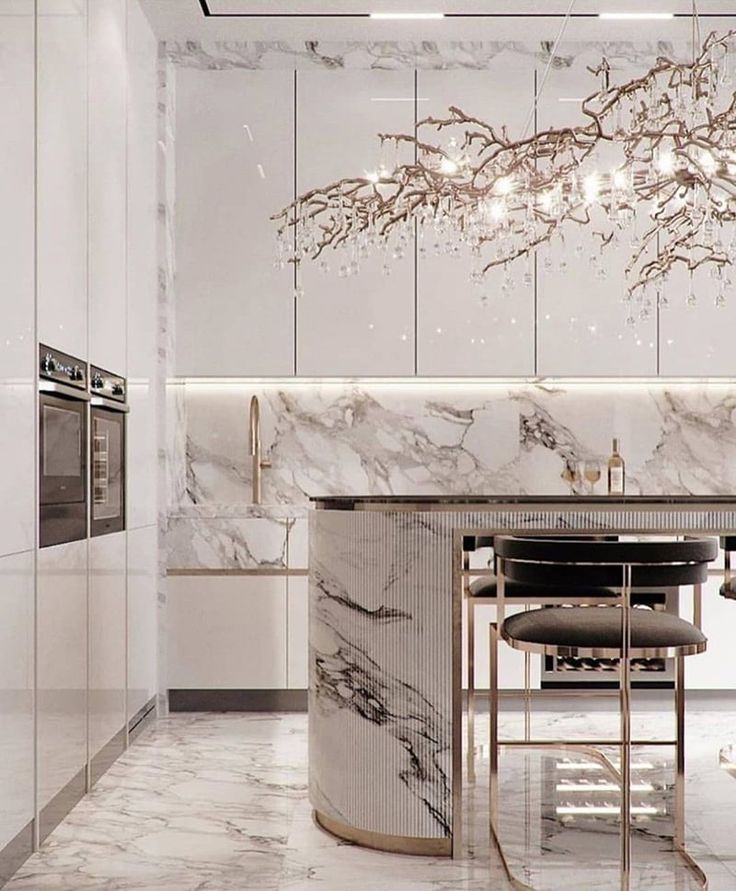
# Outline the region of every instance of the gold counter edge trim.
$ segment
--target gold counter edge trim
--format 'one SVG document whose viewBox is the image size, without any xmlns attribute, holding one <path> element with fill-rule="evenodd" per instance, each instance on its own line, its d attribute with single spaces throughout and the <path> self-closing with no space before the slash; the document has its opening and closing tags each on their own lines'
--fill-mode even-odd
<svg viewBox="0 0 736 891">
<path fill-rule="evenodd" d="M 319 827 L 331 835 L 343 840 L 348 841 L 360 846 L 390 853 L 431 856 L 450 857 L 452 852 L 452 842 L 449 837 L 439 838 L 430 838 L 412 837 L 384 834 L 356 828 L 333 819 L 314 809 L 313 814 L 315 821 Z"/>
<path fill-rule="evenodd" d="M 200 568 L 169 568 L 165 571 L 167 576 L 258 576 L 281 577 L 308 577 L 308 569 L 265 567 L 241 568 L 212 568 L 202 567 Z"/>
</svg>

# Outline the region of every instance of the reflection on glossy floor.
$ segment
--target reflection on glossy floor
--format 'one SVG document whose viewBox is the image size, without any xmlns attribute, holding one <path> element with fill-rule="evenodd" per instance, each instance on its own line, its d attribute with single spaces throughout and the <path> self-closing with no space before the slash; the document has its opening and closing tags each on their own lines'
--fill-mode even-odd
<svg viewBox="0 0 736 891">
<path fill-rule="evenodd" d="M 306 718 L 302 715 L 230 715 L 179 715 L 163 721 L 138 740 L 8 885 L 9 891 L 32 889 L 131 891 L 321 891 L 504 891 L 508 886 L 489 849 L 487 829 L 487 751 L 483 744 L 485 720 L 477 721 L 477 783 L 466 790 L 467 855 L 459 862 L 382 854 L 338 843 L 314 826 L 306 798 Z M 554 752 L 506 752 L 501 759 L 502 831 L 508 854 L 518 875 L 542 890 L 617 891 L 617 832 L 605 810 L 616 806 L 616 789 L 593 787 L 605 779 L 573 757 Z M 736 784 L 719 765 L 719 750 L 736 736 L 736 706 L 726 711 L 692 711 L 688 723 L 688 829 L 691 847 L 709 876 L 711 891 L 736 890 Z M 634 850 L 636 865 L 634 888 L 688 891 L 695 886 L 670 852 L 667 837 L 671 757 L 669 749 L 639 749 L 636 754 L 634 803 L 640 810 Z M 534 722 L 534 735 L 562 736 L 615 733 L 616 714 L 539 713 Z M 637 719 L 636 733 L 661 734 L 672 732 L 669 713 L 646 712 Z M 524 721 L 519 713 L 506 713 L 501 724 L 504 735 L 521 734 Z M 590 817 L 590 806 L 605 813 Z"/>
</svg>

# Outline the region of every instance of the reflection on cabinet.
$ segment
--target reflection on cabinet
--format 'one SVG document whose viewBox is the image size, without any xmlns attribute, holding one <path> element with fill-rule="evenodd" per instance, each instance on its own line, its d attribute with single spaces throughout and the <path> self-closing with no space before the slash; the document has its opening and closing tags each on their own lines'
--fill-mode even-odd
<svg viewBox="0 0 736 891">
<path fill-rule="evenodd" d="M 86 2 L 62 8 L 52 0 L 38 0 L 37 44 L 37 238 L 38 340 L 85 359 L 87 353 L 87 24 Z"/>
<path fill-rule="evenodd" d="M 465 249 L 457 258 L 447 253 L 444 240 L 428 228 L 418 245 L 417 284 L 418 303 L 417 320 L 418 374 L 423 375 L 530 375 L 534 373 L 534 300 L 533 263 L 517 262 L 513 272 L 514 291 L 508 295 L 501 291 L 505 272 L 500 267 L 489 271 L 480 285 L 471 282 L 471 273 L 478 264 Z M 531 56 L 501 53 L 493 59 L 490 69 L 448 72 L 439 70 L 417 72 L 417 104 L 419 117 L 447 118 L 449 105 L 460 106 L 465 113 L 508 126 L 511 137 L 520 137 L 533 100 L 534 80 L 534 62 Z M 427 134 L 447 147 L 450 137 L 428 130 Z M 497 89 L 500 78 L 504 83 L 504 90 Z M 493 255 L 491 249 L 486 249 L 487 258 Z"/>
<path fill-rule="evenodd" d="M 5 124 L 0 130 L 0 267 L 0 398 L 0 500 L 5 507 L 0 514 L 0 554 L 10 554 L 33 548 L 35 541 L 34 453 L 29 444 L 33 442 L 36 395 L 33 380 L 35 361 L 34 324 L 34 64 L 35 59 L 33 1 L 27 1 L 17 7 L 17 15 L 1 15 L 2 47 L 0 54 L 0 114 Z"/>
<path fill-rule="evenodd" d="M 33 638 L 34 634 L 34 552 L 22 554 L 0 557 L 0 613 L 2 617 L 0 624 L 0 737 L 3 756 L 0 763 L 0 850 L 10 843 L 32 819 L 34 810 L 33 792 L 34 784 L 34 668 Z"/>
<path fill-rule="evenodd" d="M 318 262 L 304 262 L 301 272 L 304 293 L 297 304 L 297 372 L 303 375 L 410 375 L 414 373 L 414 253 L 412 238 L 402 251 L 404 259 L 396 260 L 377 251 L 367 258 L 355 258 L 341 250 L 324 253 L 331 270 L 323 273 Z M 411 133 L 414 127 L 414 72 L 410 70 L 394 71 L 306 71 L 297 73 L 297 193 L 331 182 L 351 173 L 376 170 L 382 160 L 389 164 L 412 159 L 405 146 L 397 155 L 389 149 L 383 159 L 378 132 Z M 360 265 L 359 274 L 342 277 L 339 270 L 355 259 Z"/>
<path fill-rule="evenodd" d="M 180 69 L 177 74 L 176 202 L 177 290 L 177 373 L 195 375 L 287 375 L 293 373 L 293 267 L 276 268 L 276 229 L 269 217 L 294 198 L 293 71 L 208 71 Z"/>
<path fill-rule="evenodd" d="M 127 66 L 125 42 L 120 39 L 125 33 L 126 17 L 126 0 L 95 0 L 89 6 L 89 128 L 88 162 L 89 168 L 89 358 L 93 363 L 122 375 L 126 374 L 126 342 L 124 337 L 126 317 L 126 114 Z"/>
<path fill-rule="evenodd" d="M 145 707 L 156 694 L 158 687 L 158 605 L 157 601 L 158 567 L 158 527 L 154 525 L 135 529 L 129 529 L 127 533 L 128 551 L 128 644 L 127 706 L 129 720 L 134 718 L 141 709 Z"/>
<path fill-rule="evenodd" d="M 88 698 L 89 754 L 91 759 L 125 726 L 125 696 L 126 674 L 125 660 L 126 640 L 126 532 L 121 532 L 92 538 L 89 544 L 89 665 L 88 669 L 89 683 Z"/>
<path fill-rule="evenodd" d="M 74 792 L 83 795 L 87 744 L 87 541 L 79 541 L 38 551 L 37 634 L 37 697 L 38 805 L 41 810 L 63 789 L 74 781 Z"/>
</svg>

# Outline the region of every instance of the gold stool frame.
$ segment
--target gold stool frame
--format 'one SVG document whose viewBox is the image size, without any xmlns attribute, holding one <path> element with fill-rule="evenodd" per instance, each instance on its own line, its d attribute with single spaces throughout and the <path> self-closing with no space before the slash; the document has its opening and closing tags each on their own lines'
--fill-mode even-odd
<svg viewBox="0 0 736 891">
<path fill-rule="evenodd" d="M 685 847 L 685 683 L 684 657 L 705 651 L 707 644 L 631 651 L 631 613 L 632 564 L 622 565 L 623 577 L 619 601 L 622 611 L 622 644 L 620 650 L 594 650 L 556 646 L 521 644 L 512 641 L 503 635 L 505 582 L 502 558 L 498 558 L 498 620 L 489 627 L 490 672 L 490 767 L 489 788 L 490 810 L 490 836 L 506 875 L 514 891 L 537 891 L 534 887 L 518 879 L 512 872 L 501 843 L 498 828 L 498 755 L 500 746 L 581 750 L 601 763 L 621 789 L 621 836 L 620 859 L 621 891 L 631 891 L 631 748 L 635 745 L 658 746 L 675 746 L 675 820 L 673 846 L 702 890 L 707 891 L 708 881 L 706 874 Z M 619 658 L 620 740 L 535 740 L 530 738 L 529 725 L 528 698 L 525 702 L 525 738 L 521 740 L 500 740 L 498 734 L 499 696 L 498 678 L 498 644 L 500 638 L 528 655 L 535 652 L 546 655 Z M 675 658 L 676 669 L 675 690 L 676 740 L 631 740 L 631 658 Z M 597 746 L 620 746 L 620 772 Z M 696 626 L 700 625 L 700 585 L 696 589 Z"/>
</svg>

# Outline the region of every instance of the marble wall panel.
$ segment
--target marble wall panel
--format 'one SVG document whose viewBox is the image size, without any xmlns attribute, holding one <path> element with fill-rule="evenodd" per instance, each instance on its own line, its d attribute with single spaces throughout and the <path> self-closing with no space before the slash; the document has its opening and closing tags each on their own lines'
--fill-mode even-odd
<svg viewBox="0 0 736 891">
<path fill-rule="evenodd" d="M 602 477 L 595 492 L 605 492 L 605 465 L 614 435 L 619 438 L 627 467 L 627 492 L 634 494 L 728 494 L 736 491 L 736 394 L 730 384 L 642 383 L 473 384 L 285 383 L 268 385 L 244 382 L 225 385 L 194 383 L 178 385 L 177 431 L 169 440 L 185 444 L 170 455 L 171 478 L 177 481 L 169 493 L 171 510 L 186 504 L 217 514 L 217 507 L 247 504 L 251 499 L 251 463 L 247 447 L 247 403 L 254 392 L 261 402 L 263 450 L 273 466 L 263 472 L 263 501 L 267 504 L 303 504 L 314 494 L 433 494 L 498 493 L 563 494 L 570 489 L 561 476 L 565 465 L 592 459 L 601 463 Z"/>
</svg>

